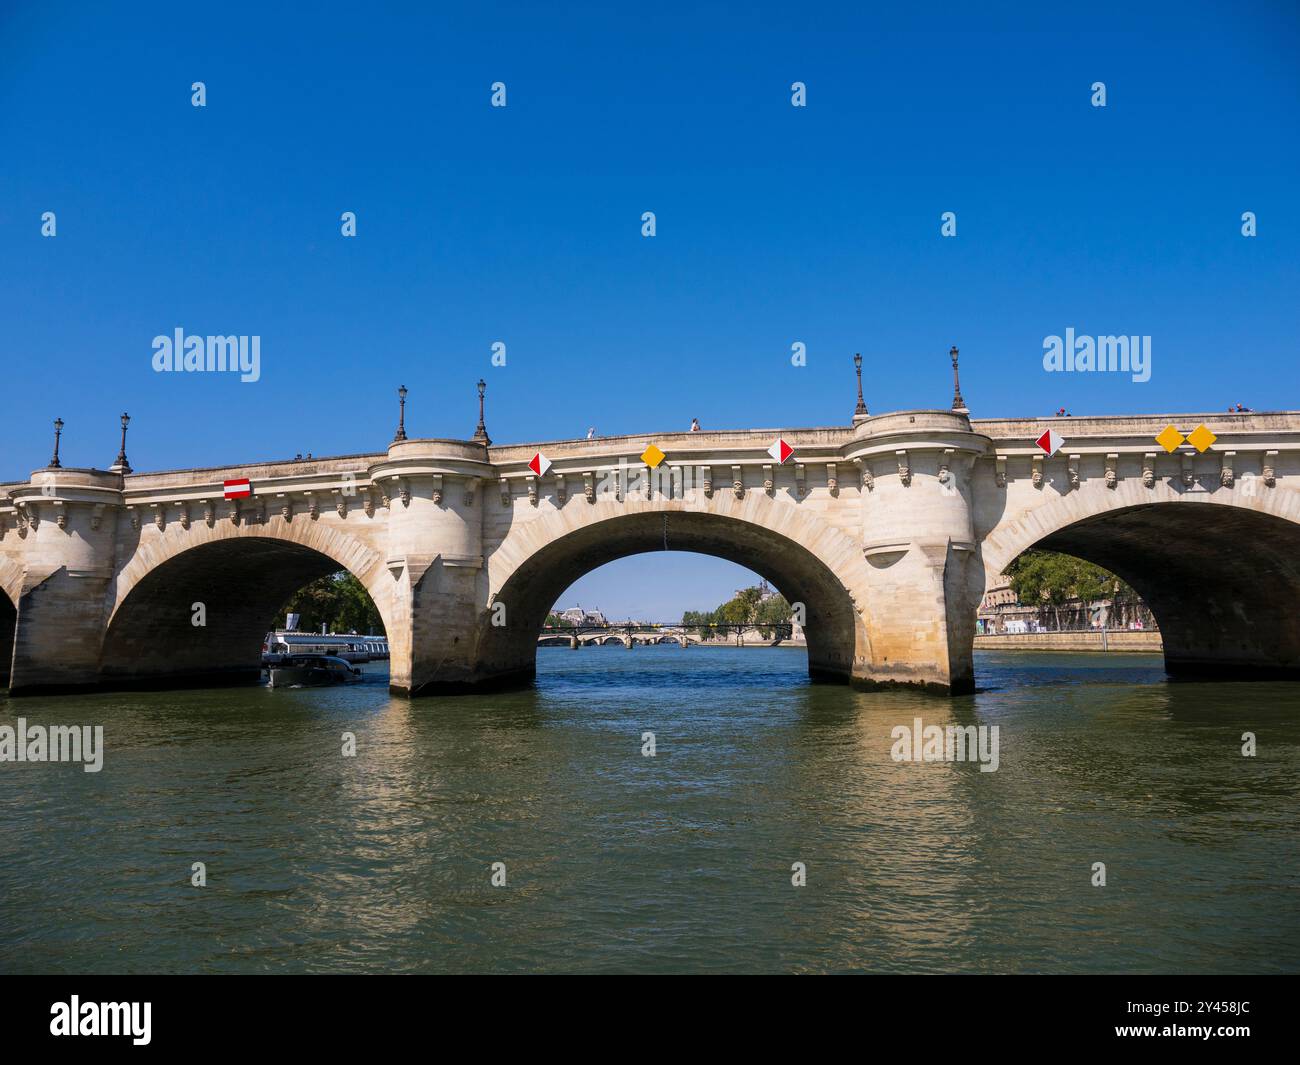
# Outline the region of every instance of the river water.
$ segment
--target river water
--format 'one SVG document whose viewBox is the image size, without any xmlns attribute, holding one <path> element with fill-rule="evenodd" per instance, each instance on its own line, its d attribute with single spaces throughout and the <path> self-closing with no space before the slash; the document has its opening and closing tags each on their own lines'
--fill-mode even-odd
<svg viewBox="0 0 1300 1065">
<path fill-rule="evenodd" d="M 104 725 L 105 763 L 97 774 L 69 764 L 0 763 L 0 972 L 540 971 L 1269 972 L 1300 971 L 1300 688 L 1279 684 L 1168 684 L 1156 656 L 978 653 L 978 694 L 951 701 L 906 692 L 866 693 L 808 682 L 802 650 L 674 647 L 539 649 L 536 689 L 508 694 L 407 702 L 389 697 L 382 665 L 355 688 L 27 698 L 0 703 L 0 723 Z M 999 768 L 981 773 L 978 762 L 894 762 L 892 728 L 922 723 L 999 726 Z M 1256 734 L 1257 755 L 1242 757 L 1242 732 Z M 191 885 L 193 862 L 206 864 L 206 887 Z M 344 732 L 356 735 L 356 757 L 342 756 Z M 794 862 L 805 865 L 807 886 L 792 885 Z M 495 862 L 505 863 L 505 886 L 491 884 Z M 655 756 L 642 754 L 644 732 L 655 733 Z M 1093 886 L 1096 862 L 1105 863 L 1106 886 Z"/>
</svg>

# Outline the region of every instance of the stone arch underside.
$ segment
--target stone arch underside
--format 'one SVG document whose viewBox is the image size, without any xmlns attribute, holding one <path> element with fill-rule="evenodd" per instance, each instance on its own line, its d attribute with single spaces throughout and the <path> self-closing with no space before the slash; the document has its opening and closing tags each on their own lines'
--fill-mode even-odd
<svg viewBox="0 0 1300 1065">
<path fill-rule="evenodd" d="M 106 687 L 159 687 L 212 686 L 257 682 L 260 678 L 262 641 L 282 605 L 299 589 L 314 580 L 347 567 L 322 552 L 288 540 L 243 536 L 210 541 L 177 553 L 142 576 L 117 607 L 107 629 L 102 650 L 101 675 Z M 206 625 L 193 624 L 195 602 L 203 604 Z"/>
<path fill-rule="evenodd" d="M 1065 553 L 1096 563 L 1127 581 L 1149 606 L 1161 629 L 1167 671 L 1172 675 L 1230 679 L 1300 678 L 1300 524 L 1256 510 L 1217 504 L 1181 502 L 1148 504 L 1115 510 L 1057 529 L 1030 546 Z"/>
<path fill-rule="evenodd" d="M 668 518 L 668 543 L 671 550 L 696 552 L 726 559 L 758 572 L 791 602 L 805 603 L 810 675 L 814 677 L 847 682 L 851 677 L 856 649 L 866 646 L 866 636 L 852 597 L 835 573 L 802 544 L 756 524 L 731 517 L 704 513 L 674 512 Z M 478 633 L 478 658 L 485 675 L 523 683 L 534 676 L 538 637 L 546 616 L 564 590 L 578 578 L 603 564 L 632 555 L 644 554 L 646 567 L 654 567 L 654 552 L 664 552 L 665 525 L 663 513 L 651 511 L 612 518 L 573 530 L 547 544 L 519 565 L 496 594 L 494 603 L 505 603 L 506 625 L 492 626 L 490 609 L 484 615 Z"/>
</svg>

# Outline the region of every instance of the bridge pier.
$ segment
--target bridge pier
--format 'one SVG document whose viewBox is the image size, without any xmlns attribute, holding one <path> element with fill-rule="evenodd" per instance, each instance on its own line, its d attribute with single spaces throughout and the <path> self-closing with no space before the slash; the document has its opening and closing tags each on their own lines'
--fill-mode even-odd
<svg viewBox="0 0 1300 1065">
<path fill-rule="evenodd" d="M 120 477 L 101 471 L 56 468 L 39 471 L 11 497 L 25 524 L 22 530 L 25 560 L 13 621 L 9 684 L 12 695 L 50 693 L 94 688 L 100 680 L 100 658 L 106 620 L 106 603 L 113 574 L 114 536 L 118 513 Z"/>
<path fill-rule="evenodd" d="M 410 594 L 410 625 L 408 634 L 399 632 L 401 661 L 395 651 L 391 662 L 390 689 L 394 694 L 407 695 L 453 694 L 472 691 L 487 684 L 505 681 L 485 672 L 475 655 L 482 610 L 479 605 L 481 574 L 479 566 L 449 564 L 444 558 L 431 563 L 418 578 L 412 573 L 413 588 Z M 406 589 L 400 586 L 397 597 L 399 601 L 405 597 Z M 531 672 L 520 680 L 531 679 Z"/>
<path fill-rule="evenodd" d="M 972 431 L 967 416 L 954 412 L 923 411 L 874 417 L 858 426 L 859 445 L 850 454 L 861 470 L 865 490 L 863 504 L 863 551 L 869 566 L 866 596 L 860 608 L 867 635 L 865 654 L 855 660 L 853 679 L 859 686 L 917 686 L 942 694 L 961 694 L 974 690 L 973 648 L 976 614 L 984 582 L 972 517 L 972 472 L 976 459 L 985 453 L 990 441 Z"/>
<path fill-rule="evenodd" d="M 880 569 L 870 584 L 870 601 L 863 613 L 870 649 L 867 659 L 855 666 L 853 683 L 864 688 L 914 686 L 941 694 L 965 694 L 974 690 L 973 642 L 979 594 L 973 590 L 972 573 L 983 588 L 983 576 L 970 549 L 945 542 L 921 541 L 879 552 L 869 560 Z"/>
<path fill-rule="evenodd" d="M 481 624 L 510 624 L 506 611 L 487 601 L 483 548 L 483 509 L 489 502 L 480 478 L 489 470 L 487 448 L 479 443 L 438 440 L 401 440 L 390 445 L 386 461 L 370 469 L 370 479 L 384 487 L 388 505 L 386 564 L 395 581 L 393 618 L 390 624 L 390 691 L 399 695 L 450 694 L 473 690 L 494 678 L 483 671 L 476 654 Z"/>
<path fill-rule="evenodd" d="M 100 651 L 104 631 L 102 605 L 110 583 L 106 578 L 73 578 L 64 571 L 57 571 L 22 595 L 15 616 L 9 686 L 11 695 L 58 693 L 97 688 L 100 681 Z"/>
</svg>

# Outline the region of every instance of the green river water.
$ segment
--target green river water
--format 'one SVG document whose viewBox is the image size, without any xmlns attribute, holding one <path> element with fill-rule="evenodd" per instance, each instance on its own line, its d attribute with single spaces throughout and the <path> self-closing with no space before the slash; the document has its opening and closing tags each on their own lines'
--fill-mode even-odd
<svg viewBox="0 0 1300 1065">
<path fill-rule="evenodd" d="M 345 688 L 67 696 L 3 701 L 0 723 L 103 725 L 103 771 L 66 764 L 0 763 L 0 970 L 7 972 L 944 972 L 1297 972 L 1300 961 L 1300 687 L 1282 684 L 1169 684 L 1156 656 L 978 653 L 978 694 L 954 700 L 809 683 L 802 650 L 676 647 L 539 649 L 536 688 L 515 693 L 410 701 L 389 697 L 383 665 L 368 666 L 364 684 Z M 891 729 L 922 723 L 999 726 L 999 768 L 983 773 L 976 762 L 894 762 Z M 193 862 L 206 864 L 207 886 L 191 885 Z M 1256 734 L 1257 755 L 1242 757 L 1242 733 Z M 344 732 L 356 735 L 356 757 L 342 756 Z M 792 885 L 793 863 L 804 863 L 807 886 Z M 1093 863 L 1105 863 L 1106 886 L 1093 886 Z M 655 733 L 656 755 L 641 753 L 645 731 Z M 505 886 L 492 885 L 494 862 L 505 863 Z"/>
</svg>

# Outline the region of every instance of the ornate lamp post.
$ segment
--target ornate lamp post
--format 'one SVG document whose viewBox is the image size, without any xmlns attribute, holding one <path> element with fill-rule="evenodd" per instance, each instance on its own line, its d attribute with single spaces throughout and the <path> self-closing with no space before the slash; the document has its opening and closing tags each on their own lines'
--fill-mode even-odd
<svg viewBox="0 0 1300 1065">
<path fill-rule="evenodd" d="M 55 434 L 55 438 L 53 455 L 48 467 L 56 469 L 61 467 L 59 456 L 60 442 L 61 434 L 64 423 L 61 418 L 56 418 L 54 422 Z"/>
<path fill-rule="evenodd" d="M 472 439 L 482 442 L 484 445 L 491 446 L 491 440 L 486 430 L 484 416 L 484 398 L 486 386 L 485 382 L 481 377 L 477 383 L 477 389 L 479 400 L 479 412 L 478 423 Z"/>
<path fill-rule="evenodd" d="M 121 442 L 119 452 L 114 464 L 108 471 L 125 475 L 132 472 L 126 455 L 125 446 L 126 437 L 130 416 L 125 411 L 121 416 Z"/>
<path fill-rule="evenodd" d="M 399 402 L 399 422 L 394 439 L 394 443 L 406 440 L 407 436 L 404 426 L 404 410 L 406 399 L 408 392 L 407 387 L 403 385 L 398 388 Z"/>
<path fill-rule="evenodd" d="M 954 346 L 949 350 L 953 368 L 954 388 L 954 397 L 952 405 L 952 411 L 963 413 L 970 413 L 962 396 L 960 390 L 958 370 L 958 348 Z"/>
<path fill-rule="evenodd" d="M 862 357 L 860 353 L 855 353 L 853 361 L 855 366 L 857 381 L 857 402 L 853 417 L 853 421 L 855 424 L 869 415 L 868 409 L 864 401 L 862 386 Z"/>
</svg>

